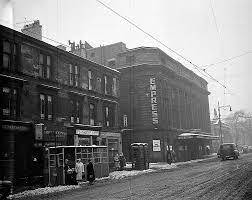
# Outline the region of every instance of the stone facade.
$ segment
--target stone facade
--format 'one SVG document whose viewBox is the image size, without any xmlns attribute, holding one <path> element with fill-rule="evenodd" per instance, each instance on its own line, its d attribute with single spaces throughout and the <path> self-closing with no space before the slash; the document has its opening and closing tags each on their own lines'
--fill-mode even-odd
<svg viewBox="0 0 252 200">
<path fill-rule="evenodd" d="M 23 34 L 0 25 L 0 53 L 1 99 L 5 100 L 1 107 L 1 120 L 6 120 L 29 121 L 36 125 L 39 124 L 43 125 L 43 137 L 38 140 L 38 145 L 54 145 L 54 140 L 52 134 L 56 134 L 56 142 L 59 144 L 65 144 L 64 137 L 66 136 L 68 127 L 78 124 L 89 126 L 99 126 L 101 131 L 111 133 L 119 132 L 118 112 L 119 106 L 119 72 L 93 62 Z"/>
<path fill-rule="evenodd" d="M 159 161 L 166 161 L 167 151 L 167 145 L 172 146 L 176 152 L 178 147 L 176 139 L 178 134 L 191 129 L 199 129 L 203 132 L 210 133 L 209 103 L 208 100 L 207 82 L 183 66 L 166 55 L 160 50 L 156 48 L 140 47 L 117 55 L 117 67 L 121 73 L 120 88 L 121 95 L 120 102 L 120 117 L 123 122 L 123 117 L 127 116 L 128 122 L 127 127 L 123 127 L 125 130 L 123 134 L 123 143 L 125 140 L 127 144 L 123 144 L 124 152 L 129 148 L 129 144 L 135 142 L 145 142 L 149 144 L 151 160 L 154 162 Z M 160 151 L 153 151 L 153 141 L 159 140 L 160 146 Z M 130 152 L 128 156 L 130 159 Z"/>
</svg>

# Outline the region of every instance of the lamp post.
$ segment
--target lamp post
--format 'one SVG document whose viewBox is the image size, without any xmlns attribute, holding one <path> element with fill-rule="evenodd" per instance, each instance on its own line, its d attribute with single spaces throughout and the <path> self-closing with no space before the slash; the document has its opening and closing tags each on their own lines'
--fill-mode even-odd
<svg viewBox="0 0 252 200">
<path fill-rule="evenodd" d="M 223 138 L 222 134 L 223 136 L 222 132 L 221 119 L 220 108 L 230 107 L 229 108 L 231 112 L 232 110 L 230 105 L 222 106 L 219 105 L 219 100 L 218 102 L 218 112 L 219 126 L 219 130 L 220 140 L 220 144 L 224 143 L 223 142 Z"/>
</svg>

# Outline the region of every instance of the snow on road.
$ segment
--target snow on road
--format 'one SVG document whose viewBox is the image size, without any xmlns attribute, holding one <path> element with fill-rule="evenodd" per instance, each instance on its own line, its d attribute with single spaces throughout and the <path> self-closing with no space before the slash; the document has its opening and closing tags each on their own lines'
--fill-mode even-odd
<svg viewBox="0 0 252 200">
<path fill-rule="evenodd" d="M 175 168 L 180 165 L 185 164 L 186 164 L 203 161 L 205 159 L 197 159 L 199 160 L 187 161 L 189 162 L 172 163 L 171 165 L 166 163 L 150 163 L 150 169 L 144 170 L 130 170 L 131 168 L 131 164 L 127 164 L 126 166 L 126 170 L 120 171 L 116 171 L 109 173 L 109 177 L 105 177 L 96 179 L 96 181 L 105 180 L 109 180 L 109 179 L 113 180 L 118 179 L 123 179 L 123 178 L 135 176 L 157 171 L 160 170 L 167 170 Z M 87 182 L 84 182 L 79 185 L 63 186 L 50 187 L 40 188 L 33 190 L 29 190 L 19 193 L 9 196 L 9 199 L 15 199 L 33 196 L 47 194 L 58 192 L 60 192 L 74 189 L 81 188 L 81 185 L 85 184 Z"/>
</svg>

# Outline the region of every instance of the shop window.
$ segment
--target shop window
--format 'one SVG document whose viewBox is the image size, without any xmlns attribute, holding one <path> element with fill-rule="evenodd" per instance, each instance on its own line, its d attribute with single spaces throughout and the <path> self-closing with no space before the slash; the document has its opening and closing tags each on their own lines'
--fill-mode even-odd
<svg viewBox="0 0 252 200">
<path fill-rule="evenodd" d="M 52 96 L 43 94 L 40 94 L 40 118 L 43 119 L 52 120 L 53 116 L 53 101 Z"/>
<path fill-rule="evenodd" d="M 51 75 L 51 56 L 48 56 L 47 54 L 47 56 L 41 53 L 39 55 L 39 75 L 41 78 L 50 79 Z"/>
<path fill-rule="evenodd" d="M 15 119 L 17 115 L 18 99 L 17 89 L 7 87 L 3 87 L 2 90 L 2 115 L 6 117 L 7 118 L 13 118 Z"/>
</svg>

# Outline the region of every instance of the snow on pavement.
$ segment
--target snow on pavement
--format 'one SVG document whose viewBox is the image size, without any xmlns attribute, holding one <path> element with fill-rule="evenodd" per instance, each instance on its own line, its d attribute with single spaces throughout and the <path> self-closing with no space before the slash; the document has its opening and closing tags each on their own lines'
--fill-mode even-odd
<svg viewBox="0 0 252 200">
<path fill-rule="evenodd" d="M 62 186 L 48 187 L 35 189 L 33 190 L 29 190 L 12 195 L 11 194 L 8 198 L 10 199 L 21 198 L 33 196 L 47 194 L 58 192 L 66 191 L 68 190 L 80 188 L 80 186 L 78 185 L 70 185 L 68 186 Z"/>
<path fill-rule="evenodd" d="M 126 170 L 120 171 L 115 171 L 110 173 L 109 176 L 110 179 L 121 179 L 127 177 L 134 176 L 147 173 L 153 172 L 156 170 L 150 169 L 146 169 L 148 170 L 144 170 L 138 171 L 139 170 L 125 171 Z"/>
<path fill-rule="evenodd" d="M 205 160 L 206 159 L 196 159 L 198 160 L 193 160 L 185 162 L 172 163 L 171 165 L 166 163 L 150 163 L 149 168 L 150 166 L 150 169 L 144 170 L 130 170 L 116 171 L 109 173 L 109 177 L 105 177 L 96 179 L 96 181 L 114 179 L 112 180 L 118 179 L 122 179 L 126 177 L 129 177 L 148 173 L 158 171 L 158 170 L 171 169 L 175 168 L 180 165 L 198 162 Z M 29 190 L 9 196 L 9 199 L 15 199 L 27 197 L 32 196 L 47 194 L 58 192 L 65 191 L 73 189 L 81 188 L 81 185 L 87 183 L 85 182 L 84 182 L 79 185 L 62 186 L 50 187 L 40 188 L 33 190 Z M 127 164 L 125 169 L 131 169 L 131 164 Z"/>
</svg>

